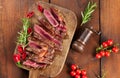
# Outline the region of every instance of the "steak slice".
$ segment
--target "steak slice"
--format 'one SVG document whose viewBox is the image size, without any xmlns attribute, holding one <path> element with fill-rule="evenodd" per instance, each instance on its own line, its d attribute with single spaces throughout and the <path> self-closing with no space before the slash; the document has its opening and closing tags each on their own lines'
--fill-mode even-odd
<svg viewBox="0 0 120 78">
<path fill-rule="evenodd" d="M 48 64 L 52 64 L 53 60 L 53 59 L 41 57 L 36 58 L 30 59 L 36 62 L 37 63 L 43 63 Z M 52 56 L 52 58 L 53 58 L 53 57 Z"/>
<path fill-rule="evenodd" d="M 23 66 L 24 65 L 28 67 L 33 67 L 35 69 L 40 68 L 44 68 L 48 65 L 44 63 L 37 63 L 31 60 L 27 60 L 23 62 Z"/>
<path fill-rule="evenodd" d="M 40 36 L 38 33 L 34 32 L 33 35 L 34 37 L 39 39 L 40 41 L 45 43 L 56 50 L 57 51 L 61 52 L 63 48 L 62 45 L 58 45 L 51 41 L 45 38 Z"/>
<path fill-rule="evenodd" d="M 39 50 L 34 48 L 28 47 L 26 49 L 28 52 L 33 53 L 37 55 L 39 55 L 39 57 L 43 57 L 47 51 L 43 51 L 45 50 L 41 51 L 41 49 L 39 53 Z"/>
<path fill-rule="evenodd" d="M 50 51 L 52 50 L 48 50 L 51 52 L 47 52 L 44 57 L 45 59 L 43 60 L 46 60 L 53 61 L 53 60 L 55 56 L 55 51 L 54 50 Z"/>
<path fill-rule="evenodd" d="M 28 44 L 29 46 L 27 50 L 34 52 L 35 54 L 39 54 L 40 55 L 41 53 L 41 57 L 46 53 L 48 49 L 48 45 L 35 38 L 31 36 L 29 37 L 28 38 Z M 30 48 L 29 49 L 29 47 L 30 47 Z"/>
<path fill-rule="evenodd" d="M 59 26 L 56 27 L 56 28 L 59 32 L 62 38 L 66 38 L 67 34 L 67 30 L 65 20 L 63 14 L 60 12 L 61 11 L 54 8 L 50 8 L 51 12 L 55 19 L 59 22 Z"/>
<path fill-rule="evenodd" d="M 34 25 L 34 27 L 33 27 L 35 32 L 36 32 L 43 37 L 50 40 L 51 41 L 58 45 L 61 45 L 63 43 L 61 42 L 60 41 L 56 39 L 47 32 L 42 28 L 38 25 Z"/>
<path fill-rule="evenodd" d="M 28 39 L 28 41 L 33 43 L 39 48 L 40 48 L 47 49 L 48 45 L 38 39 L 33 36 L 29 36 Z M 46 47 L 47 48 L 45 48 L 45 47 Z"/>
<path fill-rule="evenodd" d="M 42 25 L 42 27 L 51 32 L 53 34 L 54 34 L 55 28 L 44 18 L 42 18 L 38 17 L 38 22 L 39 20 L 40 25 Z M 45 27 L 43 27 L 43 26 L 44 26 Z"/>
<path fill-rule="evenodd" d="M 28 58 L 26 58 L 34 61 L 37 63 L 43 63 L 48 64 L 52 64 L 54 56 L 54 51 L 55 53 L 54 49 L 50 48 L 49 49 L 44 55 L 43 57 L 42 55 L 42 57 L 37 54 L 34 54 L 30 52 L 27 52 Z"/>
<path fill-rule="evenodd" d="M 58 29 L 58 27 L 56 28 L 52 27 L 47 20 L 43 18 L 39 18 L 38 21 L 40 22 L 40 26 L 42 26 L 42 28 L 52 35 L 52 36 L 62 42 L 63 40 L 62 41 L 62 36 L 61 35 L 59 30 L 59 34 L 57 31 L 56 33 L 56 29 Z"/>
<path fill-rule="evenodd" d="M 38 33 L 34 32 L 33 35 L 34 37 L 38 39 L 42 42 L 43 42 L 52 47 L 56 46 L 55 45 L 55 43 L 45 38 L 40 36 Z"/>
<path fill-rule="evenodd" d="M 44 15 L 53 27 L 57 27 L 59 24 L 50 11 L 46 9 L 45 8 L 43 13 Z"/>
</svg>

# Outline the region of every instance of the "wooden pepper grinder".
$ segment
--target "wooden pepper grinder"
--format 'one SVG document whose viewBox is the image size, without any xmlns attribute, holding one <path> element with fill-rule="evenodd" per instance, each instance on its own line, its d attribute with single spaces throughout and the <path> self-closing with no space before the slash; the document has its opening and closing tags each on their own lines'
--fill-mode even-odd
<svg viewBox="0 0 120 78">
<path fill-rule="evenodd" d="M 72 50 L 73 49 L 78 52 L 83 52 L 84 51 L 84 47 L 86 44 L 86 43 L 89 39 L 93 32 L 99 35 L 100 35 L 100 32 L 97 32 L 93 30 L 93 27 L 89 27 L 91 28 L 85 28 L 85 29 L 78 39 L 77 40 L 73 42 L 72 46 Z"/>
</svg>

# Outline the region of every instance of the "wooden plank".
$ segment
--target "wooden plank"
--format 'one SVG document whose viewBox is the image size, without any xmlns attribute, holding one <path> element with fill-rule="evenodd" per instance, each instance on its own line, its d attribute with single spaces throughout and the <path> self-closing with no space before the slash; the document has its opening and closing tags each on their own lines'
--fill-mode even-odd
<svg viewBox="0 0 120 78">
<path fill-rule="evenodd" d="M 21 27 L 17 27 L 20 26 L 20 22 L 22 17 L 24 17 L 27 12 L 29 7 L 36 1 L 39 1 L 37 0 L 11 0 L 13 1 L 7 0 L 0 0 L 0 78 L 28 78 L 28 71 L 23 70 L 17 67 L 13 61 L 12 56 L 13 56 L 13 52 L 16 44 L 15 43 L 17 35 L 17 33 L 20 28 Z M 43 0 L 46 1 L 48 2 L 48 0 Z"/>
<path fill-rule="evenodd" d="M 111 0 L 107 1 L 109 0 L 101 0 L 100 3 L 101 9 L 100 14 L 101 12 L 101 23 L 102 37 L 101 36 L 102 41 L 107 40 L 105 39 L 109 39 L 109 38 L 114 40 L 114 42 L 119 43 L 120 43 L 120 38 L 119 33 L 120 35 L 120 29 L 119 31 L 120 27 L 120 16 L 119 18 L 120 10 L 119 12 L 120 7 L 119 2 L 120 4 L 120 0 L 113 0 L 115 1 Z M 106 73 L 106 74 L 105 78 L 120 78 L 120 74 L 119 76 L 120 70 L 120 61 L 119 63 L 120 57 L 120 53 L 116 54 L 111 54 L 111 56 L 107 58 L 103 58 L 102 61 L 102 68 Z"/>
<path fill-rule="evenodd" d="M 95 60 L 94 58 L 95 48 L 98 44 L 99 42 L 99 37 L 94 34 L 90 39 L 85 48 L 85 50 L 82 54 L 74 52 L 71 48 L 70 50 L 67 58 L 66 64 L 65 64 L 63 69 L 62 72 L 55 78 L 71 78 L 69 73 L 70 71 L 69 65 L 72 63 L 75 63 L 86 69 L 88 73 L 88 78 L 95 78 L 95 74 L 99 74 L 100 69 L 98 68 L 100 68 L 99 63 L 100 63 L 99 60 Z M 50 2 L 60 6 L 64 7 L 71 10 L 75 12 L 78 18 L 78 27 L 76 33 L 74 37 L 74 41 L 78 36 L 78 35 L 80 32 L 80 27 L 81 17 L 80 12 L 83 11 L 83 10 L 87 4 L 89 2 L 85 0 L 53 0 Z M 94 13 L 92 17 L 94 18 L 90 21 L 90 22 L 83 26 L 93 26 L 94 29 L 98 31 L 99 29 L 99 0 L 94 0 L 94 2 L 96 2 L 98 6 L 96 11 Z"/>
</svg>

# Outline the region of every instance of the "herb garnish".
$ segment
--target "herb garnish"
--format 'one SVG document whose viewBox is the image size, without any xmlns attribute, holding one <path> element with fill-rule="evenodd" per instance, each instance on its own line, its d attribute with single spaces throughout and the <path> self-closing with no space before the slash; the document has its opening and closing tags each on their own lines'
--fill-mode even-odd
<svg viewBox="0 0 120 78">
<path fill-rule="evenodd" d="M 81 12 L 82 17 L 82 21 L 81 26 L 87 22 L 91 19 L 91 15 L 94 11 L 97 6 L 96 3 L 90 2 L 88 2 L 88 4 L 85 10 L 83 11 L 85 12 Z"/>
<path fill-rule="evenodd" d="M 18 37 L 17 44 L 22 45 L 24 48 L 27 44 L 27 39 L 29 35 L 27 32 L 28 28 L 30 27 L 30 23 L 29 18 L 24 18 L 22 19 L 23 25 L 23 30 L 22 30 L 19 32 L 17 33 L 21 36 Z"/>
</svg>

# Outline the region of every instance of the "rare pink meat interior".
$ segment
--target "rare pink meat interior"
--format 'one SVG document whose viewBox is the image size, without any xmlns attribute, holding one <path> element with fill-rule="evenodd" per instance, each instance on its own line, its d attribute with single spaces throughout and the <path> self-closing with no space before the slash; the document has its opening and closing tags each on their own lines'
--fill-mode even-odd
<svg viewBox="0 0 120 78">
<path fill-rule="evenodd" d="M 46 8 L 39 4 L 38 3 L 37 7 L 36 7 L 41 15 L 40 16 L 36 16 L 34 13 L 34 12 L 29 13 L 27 16 L 29 19 L 33 17 L 32 16 L 36 19 L 37 19 L 37 23 L 33 23 L 31 27 L 31 29 L 29 29 L 29 33 L 30 33 L 27 38 L 26 40 L 27 42 L 25 47 L 24 45 L 24 50 L 23 50 L 25 54 L 24 55 L 24 60 L 23 58 L 20 62 L 22 65 L 27 67 L 28 68 L 35 68 L 33 69 L 45 68 L 49 65 L 50 65 L 54 62 L 54 58 L 56 55 L 57 54 L 61 53 L 63 50 L 63 40 L 68 38 L 66 26 L 64 15 L 62 15 L 62 14 L 59 10 L 52 7 Z M 22 57 L 23 55 L 22 56 L 23 53 L 22 51 L 19 46 L 19 51 L 17 51 L 18 54 L 20 50 L 21 52 Z M 23 48 L 22 44 L 21 47 Z"/>
</svg>

